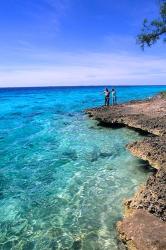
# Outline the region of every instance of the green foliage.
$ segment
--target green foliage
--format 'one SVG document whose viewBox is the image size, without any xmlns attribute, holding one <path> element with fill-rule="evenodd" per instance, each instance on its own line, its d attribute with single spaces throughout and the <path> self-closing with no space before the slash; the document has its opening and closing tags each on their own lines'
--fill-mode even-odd
<svg viewBox="0 0 166 250">
<path fill-rule="evenodd" d="M 159 40 L 162 35 L 166 43 L 166 37 L 165 39 L 166 33 L 166 0 L 162 0 L 161 2 L 160 0 L 160 15 L 158 19 L 155 19 L 150 22 L 146 19 L 144 19 L 143 26 L 143 27 L 140 34 L 137 37 L 137 43 L 144 49 L 146 45 L 147 46 L 149 47 L 155 43 Z"/>
<path fill-rule="evenodd" d="M 166 98 L 166 91 L 163 91 L 160 93 L 163 98 Z"/>
</svg>

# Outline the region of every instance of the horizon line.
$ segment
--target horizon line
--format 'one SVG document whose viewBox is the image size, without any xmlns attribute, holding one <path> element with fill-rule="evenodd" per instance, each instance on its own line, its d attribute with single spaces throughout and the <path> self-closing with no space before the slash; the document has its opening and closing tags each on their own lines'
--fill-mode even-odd
<svg viewBox="0 0 166 250">
<path fill-rule="evenodd" d="M 136 87 L 134 86 L 138 87 L 147 86 L 147 87 L 154 86 L 166 86 L 166 84 L 131 84 L 127 85 L 129 84 L 117 85 L 113 85 L 107 84 L 109 85 L 56 85 L 54 86 L 50 85 L 46 86 L 48 85 L 40 86 L 16 86 L 0 87 L 0 89 L 15 89 L 28 88 L 26 89 L 31 88 L 64 88 L 69 87 L 69 88 L 86 87 Z"/>
</svg>

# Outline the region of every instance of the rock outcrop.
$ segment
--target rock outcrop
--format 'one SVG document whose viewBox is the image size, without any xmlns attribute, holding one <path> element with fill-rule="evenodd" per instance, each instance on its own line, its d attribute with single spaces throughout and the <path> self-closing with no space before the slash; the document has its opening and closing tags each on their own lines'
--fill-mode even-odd
<svg viewBox="0 0 166 250">
<path fill-rule="evenodd" d="M 136 209 L 143 209 L 154 215 L 164 221 L 166 221 L 166 172 L 162 169 L 160 169 L 160 170 L 150 176 L 147 181 L 145 185 L 146 186 L 141 187 L 139 191 L 137 192 L 133 198 L 126 201 L 125 202 L 125 208 L 126 214 L 130 214 Z"/>
<path fill-rule="evenodd" d="M 117 227 L 121 239 L 125 244 L 129 250 L 166 250 L 166 242 L 165 238 L 166 234 L 166 223 L 165 225 L 166 217 L 166 96 L 161 94 L 148 100 L 131 102 L 111 107 L 102 107 L 86 110 L 86 113 L 93 119 L 97 120 L 102 126 L 114 127 L 127 126 L 138 130 L 148 135 L 149 136 L 142 141 L 138 141 L 126 146 L 132 154 L 144 160 L 149 162 L 151 166 L 155 168 L 154 173 L 150 175 L 145 185 L 137 192 L 133 198 L 126 201 L 125 204 L 125 210 L 124 219 L 120 222 L 118 222 Z"/>
<path fill-rule="evenodd" d="M 160 95 L 153 98 L 143 101 L 134 101 L 127 103 L 110 107 L 105 107 L 105 106 L 97 108 L 89 109 L 85 111 L 89 116 L 98 121 L 103 125 L 112 127 L 121 126 L 126 126 L 141 130 L 155 135 L 166 135 L 166 98 L 164 98 Z"/>
<path fill-rule="evenodd" d="M 138 141 L 128 145 L 127 147 L 131 152 L 134 155 L 144 160 L 150 161 L 149 162 L 150 164 L 157 169 L 160 169 L 162 165 L 163 167 L 166 166 L 166 137 L 164 136 L 160 136 L 162 137 L 149 137 L 143 140 L 138 142 Z M 166 172 L 166 167 L 165 170 Z"/>
<path fill-rule="evenodd" d="M 156 249 L 165 250 L 166 248 L 166 236 L 165 238 L 166 233 L 166 229 L 165 224 L 163 221 L 159 220 L 153 215 L 143 210 L 136 210 L 133 214 L 117 224 L 117 227 L 119 231 L 121 240 L 126 243 L 128 249 L 133 250 L 139 249 L 140 250 L 158 250 Z"/>
</svg>

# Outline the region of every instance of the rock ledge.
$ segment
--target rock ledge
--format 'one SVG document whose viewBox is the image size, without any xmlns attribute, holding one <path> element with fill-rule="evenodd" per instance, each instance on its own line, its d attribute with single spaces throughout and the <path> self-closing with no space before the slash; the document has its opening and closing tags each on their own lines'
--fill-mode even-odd
<svg viewBox="0 0 166 250">
<path fill-rule="evenodd" d="M 89 109 L 84 112 L 91 118 L 97 120 L 101 125 L 109 127 L 115 127 L 128 126 L 149 135 L 142 141 L 138 141 L 126 146 L 132 154 L 144 160 L 149 162 L 151 166 L 155 168 L 155 172 L 149 177 L 145 185 L 137 192 L 133 198 L 125 202 L 125 210 L 124 219 L 116 224 L 121 239 L 125 244 L 129 250 L 166 250 L 166 223 L 165 225 L 166 217 L 166 99 L 165 95 L 160 94 L 150 99 L 143 101 L 136 101 L 114 106 L 115 107 L 102 107 Z"/>
<path fill-rule="evenodd" d="M 153 215 L 143 210 L 138 209 L 140 210 L 137 210 L 130 216 L 121 222 L 118 222 L 117 227 L 120 234 L 120 236 L 121 240 L 125 242 L 127 245 L 128 249 L 135 250 L 133 249 L 146 250 L 157 250 L 155 249 L 165 250 L 166 244 L 166 229 L 165 224 L 163 221 L 159 220 Z"/>
</svg>

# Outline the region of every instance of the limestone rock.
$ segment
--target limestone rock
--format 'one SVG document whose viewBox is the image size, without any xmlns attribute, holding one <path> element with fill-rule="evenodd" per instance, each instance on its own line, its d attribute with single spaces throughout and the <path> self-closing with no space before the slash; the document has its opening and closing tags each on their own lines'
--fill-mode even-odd
<svg viewBox="0 0 166 250">
<path fill-rule="evenodd" d="M 122 221 L 118 223 L 117 227 L 120 234 L 120 237 L 122 241 L 126 244 L 129 250 L 165 250 L 166 248 L 166 224 L 162 221 L 153 215 L 148 213 L 147 211 L 138 209 L 130 216 L 126 218 Z"/>
</svg>

